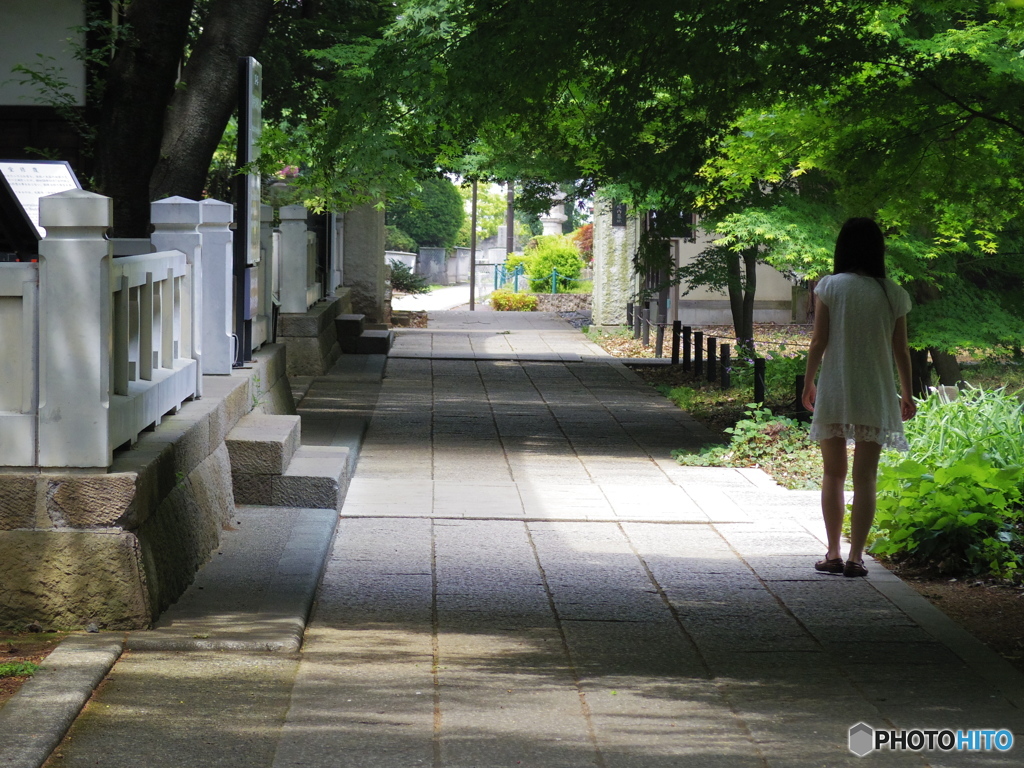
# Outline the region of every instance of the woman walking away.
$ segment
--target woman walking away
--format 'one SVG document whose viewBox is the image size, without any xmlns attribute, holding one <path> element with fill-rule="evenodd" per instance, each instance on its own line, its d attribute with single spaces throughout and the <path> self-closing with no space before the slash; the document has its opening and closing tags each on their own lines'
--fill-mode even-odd
<svg viewBox="0 0 1024 768">
<path fill-rule="evenodd" d="M 833 274 L 822 278 L 815 291 L 818 300 L 801 401 L 813 414 L 810 438 L 820 441 L 823 460 L 822 510 L 829 546 L 824 560 L 815 563 L 815 570 L 852 577 L 866 576 L 862 552 L 875 515 L 877 467 L 882 447 L 907 450 L 902 423 L 917 413 L 910 386 L 910 356 L 907 341 L 906 315 L 912 307 L 908 293 L 885 276 L 884 237 L 876 222 L 867 218 L 852 218 L 845 222 L 836 241 Z M 845 509 L 844 498 L 848 441 L 854 442 L 853 477 L 854 491 L 849 555 L 844 564 L 840 551 L 840 538 Z M 902 393 L 897 396 L 893 374 L 894 359 Z M 814 382 L 820 365 L 821 373 L 817 387 Z"/>
</svg>

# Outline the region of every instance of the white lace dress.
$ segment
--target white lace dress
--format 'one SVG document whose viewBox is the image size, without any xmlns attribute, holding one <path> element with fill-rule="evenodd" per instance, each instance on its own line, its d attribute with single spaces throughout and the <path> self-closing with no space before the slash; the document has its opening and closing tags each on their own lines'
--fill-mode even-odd
<svg viewBox="0 0 1024 768">
<path fill-rule="evenodd" d="M 810 435 L 813 441 L 842 436 L 848 440 L 877 442 L 885 447 L 906 450 L 892 351 L 892 336 L 896 320 L 910 312 L 911 302 L 908 293 L 893 282 L 853 273 L 842 273 L 823 278 L 814 292 L 829 309 L 829 337 L 821 365 Z"/>
</svg>

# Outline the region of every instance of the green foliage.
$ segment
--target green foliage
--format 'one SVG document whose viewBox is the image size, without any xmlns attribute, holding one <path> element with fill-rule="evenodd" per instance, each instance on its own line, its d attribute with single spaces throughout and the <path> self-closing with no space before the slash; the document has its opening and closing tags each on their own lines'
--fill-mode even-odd
<svg viewBox="0 0 1024 768">
<path fill-rule="evenodd" d="M 820 456 L 817 444 L 809 439 L 807 426 L 789 417 L 773 415 L 770 409 L 749 404 L 747 417 L 724 431 L 732 436 L 729 445 L 706 448 L 696 454 L 678 450 L 671 455 L 679 463 L 686 466 L 761 467 L 774 476 L 777 481 L 789 488 L 802 489 L 815 486 L 810 478 L 820 476 Z M 691 400 L 693 396 L 690 392 L 672 390 L 676 395 L 672 398 L 678 402 Z"/>
<path fill-rule="evenodd" d="M 1009 577 L 1021 569 L 1020 531 L 1024 475 L 1024 404 L 1002 390 L 989 391 L 970 389 L 948 405 L 935 394 L 919 402 L 918 415 L 905 426 L 912 459 L 904 459 L 894 452 L 884 454 L 879 473 L 879 495 L 873 551 L 895 559 L 935 566 L 952 573 L 964 571 Z"/>
<path fill-rule="evenodd" d="M 417 247 L 416 242 L 396 225 L 387 225 L 385 228 L 385 250 L 414 253 L 417 251 Z"/>
<path fill-rule="evenodd" d="M 391 269 L 391 276 L 390 280 L 393 290 L 405 293 L 420 294 L 429 292 L 430 288 L 425 277 L 414 274 L 410 268 L 402 262 L 392 258 L 389 262 Z"/>
<path fill-rule="evenodd" d="M 30 662 L 7 662 L 5 663 L 0 663 L 0 678 L 31 676 L 39 669 L 37 664 Z"/>
<path fill-rule="evenodd" d="M 952 573 L 992 574 L 1006 578 L 1020 571 L 1022 564 L 1019 529 L 1022 518 L 1021 493 L 1024 470 L 1020 467 L 998 468 L 978 450 L 973 449 L 931 472 L 929 466 L 912 459 L 883 467 L 878 480 L 879 496 L 875 521 L 876 534 L 871 552 L 894 558 L 938 566 L 940 570 Z"/>
<path fill-rule="evenodd" d="M 503 289 L 495 290 L 490 296 L 489 300 L 492 307 L 495 311 L 536 311 L 538 303 L 538 299 L 536 296 L 523 293 L 515 293 L 511 291 Z"/>
<path fill-rule="evenodd" d="M 388 207 L 388 221 L 408 234 L 416 243 L 418 247 L 453 247 L 465 216 L 461 197 L 457 188 L 447 178 L 431 178 L 422 182 L 419 192 L 396 200 Z"/>
<path fill-rule="evenodd" d="M 478 242 L 496 236 L 500 226 L 504 224 L 507 211 L 507 199 L 505 195 L 488 185 L 478 185 L 477 204 L 477 236 Z M 471 207 L 472 188 L 470 184 L 464 184 L 457 189 L 463 200 L 465 217 L 457 236 L 456 245 L 464 247 L 470 247 Z"/>
<path fill-rule="evenodd" d="M 573 242 L 563 234 L 535 237 L 527 251 L 527 271 L 529 275 L 531 291 L 540 292 L 551 292 L 552 271 L 557 270 L 559 291 L 568 290 L 573 287 L 584 266 L 583 260 Z"/>
</svg>

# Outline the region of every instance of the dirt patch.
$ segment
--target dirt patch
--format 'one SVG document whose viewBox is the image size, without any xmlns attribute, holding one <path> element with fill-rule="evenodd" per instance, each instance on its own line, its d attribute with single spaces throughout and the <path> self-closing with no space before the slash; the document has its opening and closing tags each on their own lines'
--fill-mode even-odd
<svg viewBox="0 0 1024 768">
<path fill-rule="evenodd" d="M 1024 587 L 1014 586 L 976 579 L 958 580 L 887 566 L 910 586 L 958 624 L 991 649 L 1011 662 L 1019 671 L 1024 672 Z"/>
<path fill-rule="evenodd" d="M 0 632 L 0 708 L 13 695 L 30 676 L 26 675 L 11 675 L 3 673 L 5 668 L 9 669 L 24 664 L 39 665 L 66 635 L 62 633 Z"/>
</svg>

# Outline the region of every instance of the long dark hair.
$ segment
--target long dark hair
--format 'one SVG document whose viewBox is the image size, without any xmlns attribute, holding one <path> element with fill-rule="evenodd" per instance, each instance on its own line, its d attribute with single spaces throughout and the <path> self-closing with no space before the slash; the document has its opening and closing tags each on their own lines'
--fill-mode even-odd
<svg viewBox="0 0 1024 768">
<path fill-rule="evenodd" d="M 850 218 L 843 224 L 835 245 L 833 274 L 848 272 L 861 272 L 872 277 L 883 279 L 886 275 L 884 254 L 885 250 L 884 237 L 876 222 L 869 218 Z"/>
</svg>

